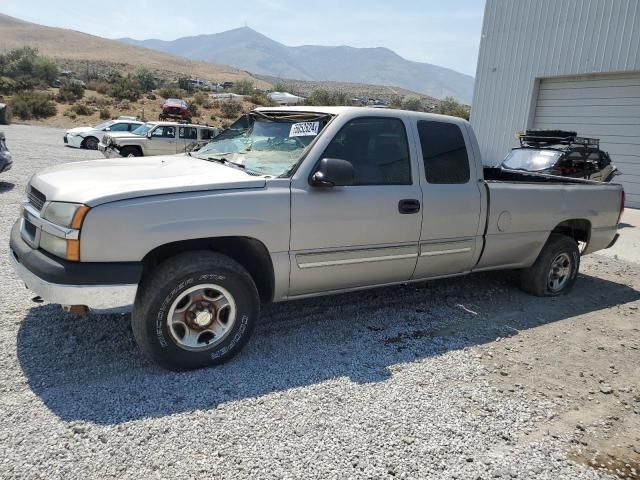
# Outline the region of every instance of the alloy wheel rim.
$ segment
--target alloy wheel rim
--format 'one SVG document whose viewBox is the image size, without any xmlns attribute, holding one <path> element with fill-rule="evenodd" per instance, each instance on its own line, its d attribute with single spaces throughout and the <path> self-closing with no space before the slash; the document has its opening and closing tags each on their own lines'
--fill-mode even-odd
<svg viewBox="0 0 640 480">
<path fill-rule="evenodd" d="M 184 350 L 195 351 L 207 350 L 219 344 L 230 332 L 235 324 L 237 313 L 236 303 L 231 294 L 221 286 L 214 284 L 200 284 L 183 291 L 172 303 L 167 316 L 167 325 L 169 333 L 176 345 Z"/>
<path fill-rule="evenodd" d="M 547 283 L 548 287 L 551 292 L 558 292 L 564 288 L 570 277 L 572 269 L 572 262 L 569 254 L 563 252 L 557 255 L 551 263 L 551 266 L 549 271 Z"/>
</svg>

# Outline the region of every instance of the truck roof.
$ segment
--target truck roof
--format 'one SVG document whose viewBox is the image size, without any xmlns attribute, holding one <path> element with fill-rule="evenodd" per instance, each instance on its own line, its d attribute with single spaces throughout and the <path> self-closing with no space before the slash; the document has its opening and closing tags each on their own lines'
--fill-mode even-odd
<svg viewBox="0 0 640 480">
<path fill-rule="evenodd" d="M 465 119 L 444 115 L 404 110 L 384 108 L 349 106 L 307 106 L 299 105 L 297 106 L 263 107 L 256 108 L 255 111 L 262 112 L 304 112 L 326 114 L 330 115 L 351 114 L 358 114 L 358 116 L 385 116 L 402 114 L 426 120 L 441 121 L 445 118 L 449 121 L 455 123 L 467 123 Z"/>
</svg>

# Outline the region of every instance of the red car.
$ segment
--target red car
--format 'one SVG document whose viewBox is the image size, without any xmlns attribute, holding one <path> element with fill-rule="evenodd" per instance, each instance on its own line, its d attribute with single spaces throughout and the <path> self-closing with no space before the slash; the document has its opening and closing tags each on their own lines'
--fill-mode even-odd
<svg viewBox="0 0 640 480">
<path fill-rule="evenodd" d="M 159 120 L 165 120 L 169 118 L 171 119 L 184 120 L 191 123 L 191 112 L 188 105 L 186 101 L 179 99 L 166 99 L 163 103 L 162 107 L 162 111 L 159 116 Z"/>
</svg>

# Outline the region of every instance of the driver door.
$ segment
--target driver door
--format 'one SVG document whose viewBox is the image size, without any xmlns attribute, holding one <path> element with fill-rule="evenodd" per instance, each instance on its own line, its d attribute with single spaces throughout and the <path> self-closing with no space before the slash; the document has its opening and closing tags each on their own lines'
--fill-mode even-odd
<svg viewBox="0 0 640 480">
<path fill-rule="evenodd" d="M 177 152 L 176 147 L 176 140 L 177 128 L 173 125 L 160 125 L 152 130 L 147 149 L 148 155 L 163 155 L 174 154 Z"/>
<path fill-rule="evenodd" d="M 306 176 L 294 178 L 291 192 L 290 295 L 294 296 L 405 281 L 411 277 L 417 261 L 419 237 L 422 217 L 420 209 L 421 191 L 418 178 L 415 150 L 408 142 L 405 120 L 397 117 L 382 116 L 378 117 L 360 117 L 349 121 L 340 129 L 319 158 L 338 158 L 350 162 L 355 169 L 354 185 L 339 187 L 313 187 Z"/>
</svg>

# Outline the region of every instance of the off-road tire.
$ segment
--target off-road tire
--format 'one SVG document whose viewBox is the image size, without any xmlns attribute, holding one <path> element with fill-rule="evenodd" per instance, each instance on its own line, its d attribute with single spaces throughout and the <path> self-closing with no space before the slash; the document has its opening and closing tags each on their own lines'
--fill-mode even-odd
<svg viewBox="0 0 640 480">
<path fill-rule="evenodd" d="M 224 255 L 208 251 L 194 251 L 180 254 L 161 263 L 143 278 L 138 290 L 132 313 L 132 330 L 139 347 L 146 356 L 164 368 L 177 371 L 188 370 L 212 366 L 225 362 L 239 352 L 249 339 L 259 316 L 260 303 L 257 289 L 251 276 L 239 263 Z M 182 292 L 197 285 L 211 283 L 218 285 L 231 294 L 236 305 L 236 316 L 228 334 L 222 338 L 221 342 L 205 350 L 189 351 L 179 346 L 169 330 L 167 319 L 171 306 Z"/>
<path fill-rule="evenodd" d="M 580 254 L 578 246 L 575 240 L 564 235 L 555 234 L 551 234 L 535 262 L 532 266 L 521 271 L 520 283 L 521 289 L 528 293 L 538 296 L 555 296 L 568 293 L 575 283 L 579 271 L 580 261 Z M 552 268 L 552 264 L 557 257 L 566 253 L 570 262 L 570 272 L 565 282 L 559 290 L 554 290 L 550 287 L 549 276 Z"/>
<path fill-rule="evenodd" d="M 86 149 L 91 150 L 97 150 L 99 141 L 96 137 L 90 136 L 84 139 L 81 146 Z"/>
<path fill-rule="evenodd" d="M 130 156 L 139 157 L 143 156 L 141 150 L 135 147 L 123 147 L 120 151 L 120 155 L 123 157 L 128 157 Z"/>
</svg>

